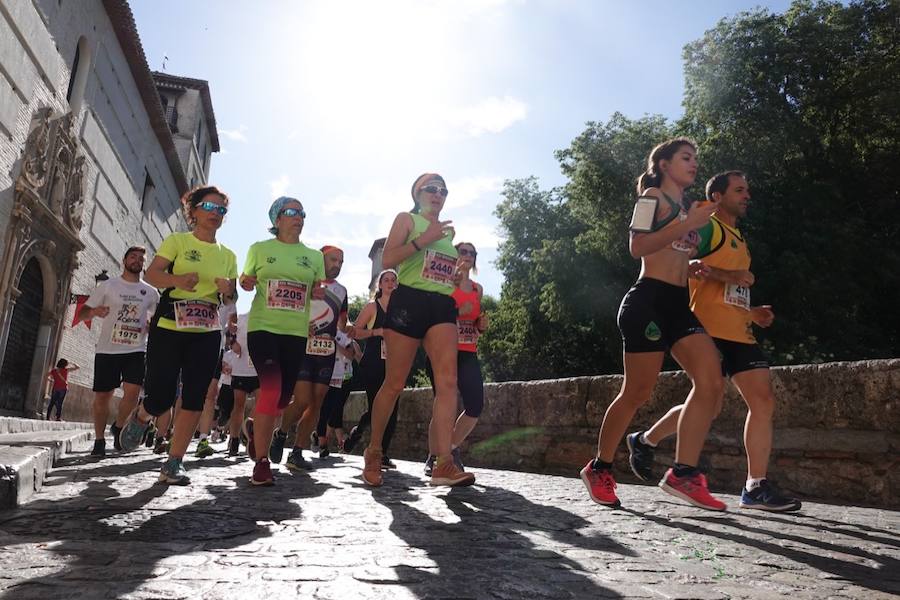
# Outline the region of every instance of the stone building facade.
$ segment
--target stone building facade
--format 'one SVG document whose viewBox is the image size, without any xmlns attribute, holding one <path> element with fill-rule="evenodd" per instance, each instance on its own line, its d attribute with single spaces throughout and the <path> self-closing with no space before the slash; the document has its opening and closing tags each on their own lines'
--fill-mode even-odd
<svg viewBox="0 0 900 600">
<path fill-rule="evenodd" d="M 150 72 L 129 5 L 125 0 L 3 0 L 0 4 L 0 413 L 34 415 L 42 412 L 46 372 L 59 357 L 82 366 L 71 375 L 68 404 L 75 408 L 80 397 L 87 401 L 93 376 L 93 350 L 99 328 L 73 324 L 73 294 L 89 294 L 102 271 L 117 276 L 125 249 L 131 245 L 146 245 L 150 259 L 166 234 L 186 228 L 177 199 L 190 185 L 207 182 L 211 153 L 219 149 L 208 85 L 204 81 Z"/>
</svg>

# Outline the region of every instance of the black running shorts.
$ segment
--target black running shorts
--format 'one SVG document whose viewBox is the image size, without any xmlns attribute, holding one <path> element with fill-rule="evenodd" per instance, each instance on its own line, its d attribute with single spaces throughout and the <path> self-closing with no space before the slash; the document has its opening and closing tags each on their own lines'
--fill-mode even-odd
<svg viewBox="0 0 900 600">
<path fill-rule="evenodd" d="M 143 385 L 145 370 L 145 355 L 144 351 L 116 354 L 95 353 L 93 391 L 102 393 L 112 391 L 118 388 L 123 382 L 138 385 Z"/>
<path fill-rule="evenodd" d="M 623 338 L 624 351 L 628 353 L 663 352 L 671 348 L 677 341 L 692 334 L 705 333 L 704 328 L 689 307 L 689 292 L 687 287 L 676 286 L 656 279 L 642 278 L 637 281 L 624 297 L 621 303 L 618 315 L 618 325 Z"/>
<path fill-rule="evenodd" d="M 443 323 L 449 323 L 455 326 L 458 314 L 455 301 L 451 296 L 435 292 L 422 291 L 408 286 L 401 285 L 392 293 L 383 327 L 416 339 L 423 339 L 430 328 Z"/>
<path fill-rule="evenodd" d="M 714 342 L 720 353 L 722 361 L 722 370 L 723 376 L 732 377 L 741 372 L 757 369 L 769 369 L 769 362 L 757 343 L 742 343 L 713 337 Z"/>
</svg>

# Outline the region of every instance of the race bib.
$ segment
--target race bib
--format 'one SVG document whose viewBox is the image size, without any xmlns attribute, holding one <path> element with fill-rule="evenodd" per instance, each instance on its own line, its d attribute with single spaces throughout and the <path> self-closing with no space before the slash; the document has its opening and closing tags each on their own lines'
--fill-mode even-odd
<svg viewBox="0 0 900 600">
<path fill-rule="evenodd" d="M 217 305 L 210 302 L 199 300 L 182 300 L 174 303 L 176 325 L 177 329 L 196 328 L 203 329 L 209 331 L 220 331 L 218 316 Z"/>
<path fill-rule="evenodd" d="M 111 343 L 120 345 L 131 346 L 137 346 L 141 344 L 142 332 L 140 325 L 130 325 L 116 322 L 113 326 L 110 339 Z"/>
<path fill-rule="evenodd" d="M 458 330 L 458 344 L 463 345 L 473 345 L 476 343 L 478 335 L 474 320 L 457 320 Z"/>
<path fill-rule="evenodd" d="M 431 281 L 444 285 L 453 287 L 453 277 L 456 266 L 456 258 L 430 249 L 425 252 L 423 268 L 421 275 L 424 280 Z"/>
<path fill-rule="evenodd" d="M 693 251 L 700 244 L 700 238 L 699 233 L 695 230 L 691 230 L 681 238 L 672 242 L 671 247 L 675 250 L 688 253 Z M 679 217 L 679 221 L 684 221 L 687 219 L 687 215 L 682 211 Z"/>
<path fill-rule="evenodd" d="M 333 338 L 322 336 L 310 336 L 307 341 L 306 352 L 307 354 L 317 356 L 332 356 L 335 352 L 335 343 Z"/>
<path fill-rule="evenodd" d="M 380 341 L 380 356 L 381 360 L 386 360 L 387 356 L 386 344 L 383 338 Z"/>
<path fill-rule="evenodd" d="M 726 284 L 724 292 L 724 302 L 729 305 L 736 306 L 744 309 L 749 310 L 750 306 L 750 288 L 739 286 L 735 284 Z"/>
<path fill-rule="evenodd" d="M 305 310 L 307 296 L 308 284 L 289 280 L 277 279 L 272 279 L 267 282 L 267 308 L 300 311 Z"/>
</svg>

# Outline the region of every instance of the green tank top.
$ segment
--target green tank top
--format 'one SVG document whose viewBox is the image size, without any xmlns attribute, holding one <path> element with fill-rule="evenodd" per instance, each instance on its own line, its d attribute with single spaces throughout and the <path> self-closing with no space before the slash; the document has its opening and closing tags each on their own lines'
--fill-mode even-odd
<svg viewBox="0 0 900 600">
<path fill-rule="evenodd" d="M 453 281 L 458 253 L 453 244 L 453 234 L 451 233 L 418 251 L 400 263 L 398 270 L 398 283 L 402 285 L 425 291 L 451 295 L 455 287 Z M 408 243 L 417 238 L 428 228 L 430 222 L 418 214 L 410 213 L 414 226 L 406 241 Z"/>
</svg>

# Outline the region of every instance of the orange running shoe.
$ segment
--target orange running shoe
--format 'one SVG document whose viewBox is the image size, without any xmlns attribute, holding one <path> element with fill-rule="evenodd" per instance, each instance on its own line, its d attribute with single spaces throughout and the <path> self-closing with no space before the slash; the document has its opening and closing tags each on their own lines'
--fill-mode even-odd
<svg viewBox="0 0 900 600">
<path fill-rule="evenodd" d="M 475 478 L 474 474 L 466 472 L 457 465 L 451 457 L 439 457 L 436 461 L 432 473 L 430 483 L 431 486 L 443 486 L 458 487 L 469 486 L 475 483 Z"/>
<path fill-rule="evenodd" d="M 383 484 L 382 467 L 382 450 L 379 448 L 370 448 L 365 449 L 363 456 L 364 458 L 364 466 L 362 476 L 363 481 L 368 485 L 374 487 L 378 487 Z"/>
</svg>

